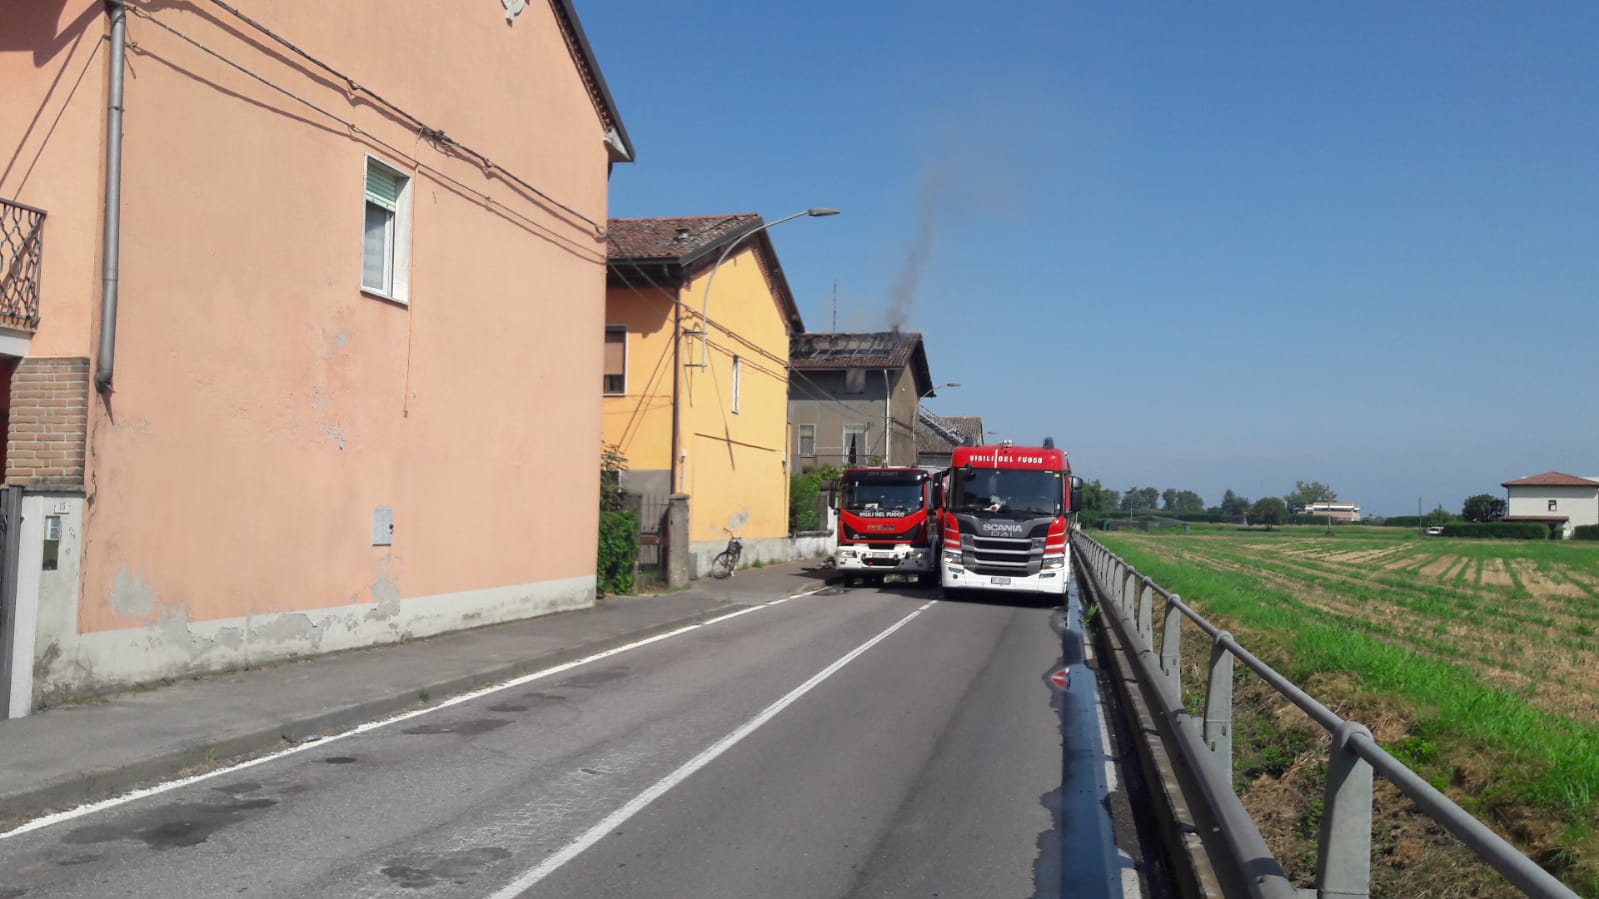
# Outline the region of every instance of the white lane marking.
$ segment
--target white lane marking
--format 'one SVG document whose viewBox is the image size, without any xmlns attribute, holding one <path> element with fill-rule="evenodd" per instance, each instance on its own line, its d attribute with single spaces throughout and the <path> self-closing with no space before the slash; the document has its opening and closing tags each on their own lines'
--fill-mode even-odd
<svg viewBox="0 0 1599 899">
<path fill-rule="evenodd" d="M 139 800 L 247 769 L 307 750 L 316 749 L 336 741 L 355 736 L 559 674 L 572 669 L 687 633 L 755 611 L 763 609 L 767 605 L 756 605 L 731 613 L 643 639 L 444 700 L 435 705 L 398 714 L 391 717 L 361 724 L 351 729 L 310 742 L 301 743 L 273 753 L 223 768 L 158 784 L 32 820 L 0 834 L 3 840 Z"/>
<path fill-rule="evenodd" d="M 595 825 L 576 839 L 500 890 L 491 895 L 489 899 L 510 899 L 520 895 L 585 851 L 640 811 L 737 744 L 856 658 L 887 638 L 937 602 L 931 599 L 886 629 L 848 653 L 760 712 L 748 721 L 716 742 Z"/>
</svg>

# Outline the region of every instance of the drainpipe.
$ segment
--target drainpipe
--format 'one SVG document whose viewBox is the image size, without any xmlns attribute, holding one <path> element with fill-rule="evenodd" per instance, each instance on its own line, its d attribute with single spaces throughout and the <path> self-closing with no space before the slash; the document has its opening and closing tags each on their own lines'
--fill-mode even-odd
<svg viewBox="0 0 1599 899">
<path fill-rule="evenodd" d="M 884 466 L 892 465 L 891 454 L 891 441 L 892 425 L 891 408 L 892 390 L 890 382 L 889 369 L 884 368 L 883 371 L 885 387 L 884 435 Z"/>
<path fill-rule="evenodd" d="M 672 392 L 671 457 L 669 461 L 670 481 L 669 494 L 681 494 L 679 481 L 680 439 L 680 396 L 682 367 L 680 361 L 680 353 L 682 338 L 681 322 L 682 308 L 681 293 L 674 305 L 673 381 Z"/>
<path fill-rule="evenodd" d="M 102 252 L 103 264 L 102 317 L 95 383 L 101 392 L 110 392 L 114 368 L 119 261 L 122 129 L 126 48 L 126 10 L 124 0 L 105 0 L 111 26 L 110 78 L 107 117 L 107 132 L 104 230 Z"/>
</svg>

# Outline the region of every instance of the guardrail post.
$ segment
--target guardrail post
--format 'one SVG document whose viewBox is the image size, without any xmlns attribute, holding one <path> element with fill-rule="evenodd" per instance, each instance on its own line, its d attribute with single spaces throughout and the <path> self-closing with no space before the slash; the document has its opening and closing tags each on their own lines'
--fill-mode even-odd
<svg viewBox="0 0 1599 899">
<path fill-rule="evenodd" d="M 1373 789 L 1373 770 L 1371 765 L 1353 751 L 1350 742 L 1356 737 L 1373 740 L 1369 729 L 1353 721 L 1345 721 L 1333 732 L 1319 836 L 1316 890 L 1319 897 L 1362 897 L 1368 895 L 1370 886 Z"/>
<path fill-rule="evenodd" d="M 1136 571 L 1124 563 L 1118 598 L 1118 609 L 1124 614 L 1130 614 L 1133 604 L 1133 597 L 1137 575 Z"/>
<path fill-rule="evenodd" d="M 1210 657 L 1209 678 L 1204 715 L 1203 738 L 1212 755 L 1212 759 L 1225 783 L 1231 783 L 1233 757 L 1231 728 L 1233 712 L 1233 655 L 1224 644 L 1232 639 L 1230 632 L 1222 631 L 1217 635 Z"/>
<path fill-rule="evenodd" d="M 1143 577 L 1139 596 L 1137 614 L 1137 630 L 1139 635 L 1148 647 L 1153 648 L 1154 642 L 1152 627 L 1152 606 L 1155 589 L 1153 584 L 1148 577 Z"/>
<path fill-rule="evenodd" d="M 1162 670 L 1172 689 L 1172 696 L 1181 697 L 1181 631 L 1182 615 L 1178 609 L 1179 595 L 1170 593 L 1165 606 L 1163 624 L 1163 636 L 1161 646 L 1161 662 Z"/>
</svg>

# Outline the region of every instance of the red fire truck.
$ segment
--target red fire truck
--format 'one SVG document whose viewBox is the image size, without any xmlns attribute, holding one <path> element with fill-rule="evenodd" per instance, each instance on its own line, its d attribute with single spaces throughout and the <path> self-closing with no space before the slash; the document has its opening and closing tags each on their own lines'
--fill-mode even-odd
<svg viewBox="0 0 1599 899">
<path fill-rule="evenodd" d="M 1070 577 L 1068 541 L 1072 509 L 1080 505 L 1082 479 L 1072 476 L 1067 454 L 1046 437 L 1042 447 L 1016 447 L 1009 440 L 996 445 L 956 447 L 941 498 L 942 553 L 939 566 L 941 585 L 948 590 L 1018 591 L 1065 595 Z"/>
<path fill-rule="evenodd" d="M 851 577 L 881 577 L 887 574 L 904 574 L 920 580 L 931 577 L 934 570 L 934 534 L 938 525 L 932 503 L 934 470 L 908 467 L 848 468 L 839 479 L 835 502 L 839 513 L 834 554 L 835 569 Z"/>
</svg>

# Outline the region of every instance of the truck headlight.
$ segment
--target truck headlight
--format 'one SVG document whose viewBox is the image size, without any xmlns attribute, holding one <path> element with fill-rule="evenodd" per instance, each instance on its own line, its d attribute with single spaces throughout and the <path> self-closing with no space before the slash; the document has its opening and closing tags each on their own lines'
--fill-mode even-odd
<svg viewBox="0 0 1599 899">
<path fill-rule="evenodd" d="M 1056 570 L 1064 568 L 1065 560 L 1065 556 L 1047 556 L 1043 559 L 1042 566 L 1042 570 Z"/>
</svg>

